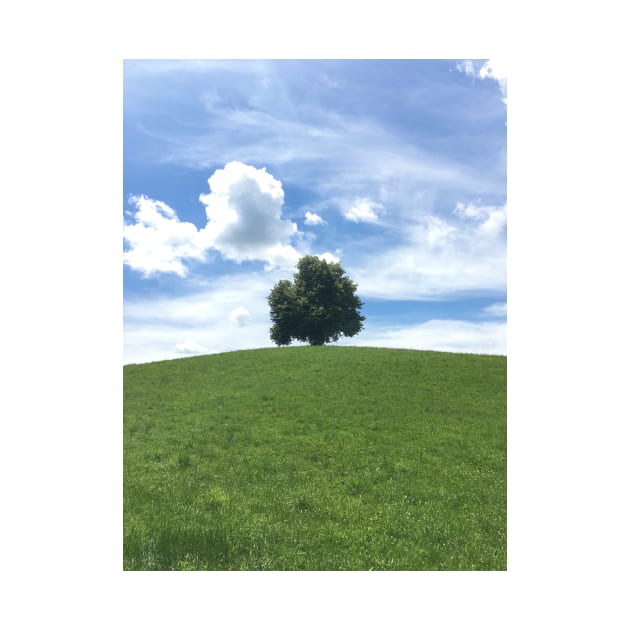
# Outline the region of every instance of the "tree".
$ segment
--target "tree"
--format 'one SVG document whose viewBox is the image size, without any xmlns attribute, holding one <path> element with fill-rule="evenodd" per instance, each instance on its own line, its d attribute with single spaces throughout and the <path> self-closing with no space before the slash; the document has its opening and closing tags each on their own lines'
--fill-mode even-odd
<svg viewBox="0 0 630 630">
<path fill-rule="evenodd" d="M 299 260 L 293 283 L 287 280 L 281 280 L 272 289 L 267 299 L 270 307 L 273 326 L 270 331 L 271 339 L 278 345 L 289 345 L 292 340 L 306 341 L 312 345 L 322 345 L 331 341 L 337 341 L 340 336 L 352 337 L 362 330 L 365 318 L 359 312 L 364 303 L 355 295 L 357 284 L 348 277 L 339 263 L 329 263 L 314 256 L 305 256 Z"/>
</svg>

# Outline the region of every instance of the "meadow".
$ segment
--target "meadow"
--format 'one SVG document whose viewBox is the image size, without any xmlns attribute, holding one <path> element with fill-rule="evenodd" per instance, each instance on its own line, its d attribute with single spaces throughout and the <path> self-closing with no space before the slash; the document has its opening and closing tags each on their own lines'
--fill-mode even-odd
<svg viewBox="0 0 630 630">
<path fill-rule="evenodd" d="M 506 520 L 506 357 L 339 346 L 303 346 L 232 352 L 124 367 L 124 535 L 123 566 L 124 570 L 503 570 L 507 569 Z"/>
</svg>

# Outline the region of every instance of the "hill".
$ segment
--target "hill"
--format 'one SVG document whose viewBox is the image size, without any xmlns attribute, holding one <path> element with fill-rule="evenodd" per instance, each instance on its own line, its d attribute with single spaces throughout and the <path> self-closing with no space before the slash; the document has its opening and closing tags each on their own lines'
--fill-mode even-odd
<svg viewBox="0 0 630 630">
<path fill-rule="evenodd" d="M 234 352 L 124 367 L 124 568 L 128 570 L 184 569 L 315 570 L 506 570 L 506 357 L 334 346 L 330 347 L 292 347 Z"/>
</svg>

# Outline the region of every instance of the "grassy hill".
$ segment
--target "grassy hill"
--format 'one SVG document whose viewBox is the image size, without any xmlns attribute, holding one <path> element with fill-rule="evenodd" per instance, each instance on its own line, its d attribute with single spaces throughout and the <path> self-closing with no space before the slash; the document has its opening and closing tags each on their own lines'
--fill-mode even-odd
<svg viewBox="0 0 630 630">
<path fill-rule="evenodd" d="M 331 347 L 294 347 L 234 352 L 124 367 L 124 568 L 130 570 L 198 569 L 301 570 L 505 570 L 506 562 L 506 357 L 335 346 Z"/>
</svg>

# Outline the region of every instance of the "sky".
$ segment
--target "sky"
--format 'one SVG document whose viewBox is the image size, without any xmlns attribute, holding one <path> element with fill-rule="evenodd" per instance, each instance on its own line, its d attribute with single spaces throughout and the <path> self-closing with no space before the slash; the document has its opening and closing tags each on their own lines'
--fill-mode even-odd
<svg viewBox="0 0 630 630">
<path fill-rule="evenodd" d="M 359 345 L 507 355 L 506 243 L 507 237 L 507 70 L 498 59 L 454 60 L 126 60 L 123 65 L 123 309 L 124 363 L 137 363 L 250 348 L 272 347 L 267 296 L 278 279 L 292 279 L 298 258 L 309 253 L 340 264 L 358 286 L 357 293 L 363 302 L 364 329 L 353 338 L 341 338 L 338 345 Z"/>
</svg>

